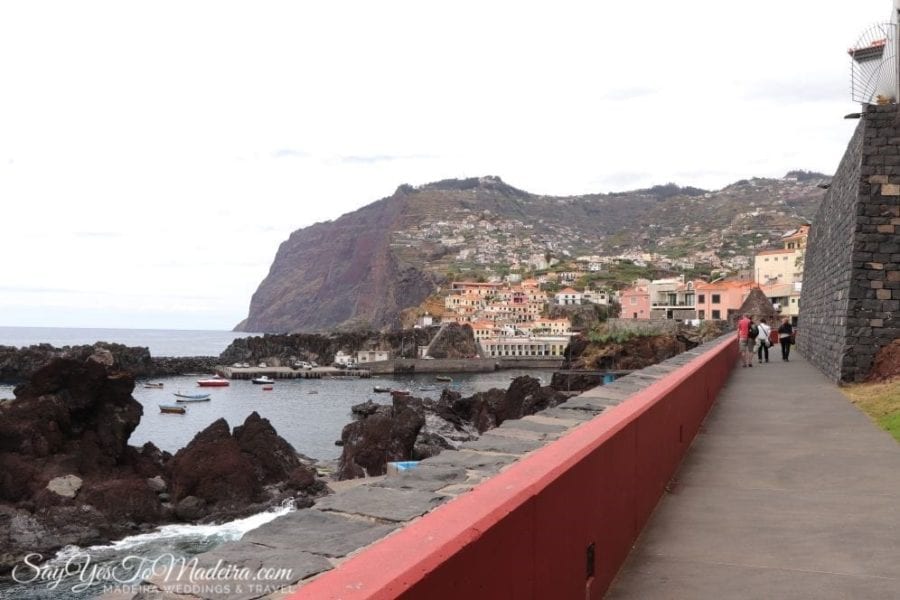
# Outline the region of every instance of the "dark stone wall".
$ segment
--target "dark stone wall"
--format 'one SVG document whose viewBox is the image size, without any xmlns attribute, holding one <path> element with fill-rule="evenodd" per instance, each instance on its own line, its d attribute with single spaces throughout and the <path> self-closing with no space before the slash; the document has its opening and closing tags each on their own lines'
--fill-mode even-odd
<svg viewBox="0 0 900 600">
<path fill-rule="evenodd" d="M 862 381 L 870 371 L 877 351 L 900 336 L 900 173 L 900 114 L 896 105 L 865 107 L 861 120 L 812 224 L 806 252 L 797 348 L 832 380 L 845 382 Z"/>
</svg>

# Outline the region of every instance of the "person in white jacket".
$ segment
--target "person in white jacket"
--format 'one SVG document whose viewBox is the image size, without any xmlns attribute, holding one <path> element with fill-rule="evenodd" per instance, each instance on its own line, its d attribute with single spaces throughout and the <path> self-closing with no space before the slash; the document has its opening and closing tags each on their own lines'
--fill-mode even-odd
<svg viewBox="0 0 900 600">
<path fill-rule="evenodd" d="M 769 361 L 769 338 L 771 330 L 766 318 L 762 317 L 758 326 L 758 334 L 756 338 L 756 346 L 758 359 L 758 363 L 761 364 L 764 357 L 767 364 Z"/>
</svg>

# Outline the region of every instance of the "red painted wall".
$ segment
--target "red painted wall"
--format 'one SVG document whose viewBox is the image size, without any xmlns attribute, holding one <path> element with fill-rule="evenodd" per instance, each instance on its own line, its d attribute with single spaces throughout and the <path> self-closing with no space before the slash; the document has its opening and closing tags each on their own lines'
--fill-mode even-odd
<svg viewBox="0 0 900 600">
<path fill-rule="evenodd" d="M 384 539 L 299 589 L 290 599 L 435 599 L 460 600 L 602 598 L 664 491 L 736 361 L 738 347 L 731 336 L 700 357 L 620 404 L 512 465 L 508 469 Z M 594 544 L 594 576 L 587 577 L 587 547 Z"/>
</svg>

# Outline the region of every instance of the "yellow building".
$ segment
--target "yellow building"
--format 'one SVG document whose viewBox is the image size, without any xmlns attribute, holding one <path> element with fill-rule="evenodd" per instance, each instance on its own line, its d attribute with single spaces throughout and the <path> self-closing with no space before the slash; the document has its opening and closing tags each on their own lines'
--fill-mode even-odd
<svg viewBox="0 0 900 600">
<path fill-rule="evenodd" d="M 794 284 L 802 281 L 804 256 L 809 229 L 809 225 L 802 225 L 797 229 L 789 232 L 781 237 L 783 248 L 761 251 L 754 256 L 754 273 L 757 283 L 761 285 Z"/>
</svg>

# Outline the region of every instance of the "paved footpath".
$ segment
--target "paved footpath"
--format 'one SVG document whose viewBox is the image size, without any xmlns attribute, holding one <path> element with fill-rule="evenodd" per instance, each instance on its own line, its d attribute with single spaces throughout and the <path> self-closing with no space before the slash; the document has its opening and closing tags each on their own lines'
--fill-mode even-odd
<svg viewBox="0 0 900 600">
<path fill-rule="evenodd" d="M 771 363 L 744 368 L 738 365 L 686 457 L 669 494 L 665 495 L 605 598 L 612 599 L 877 599 L 900 598 L 900 446 L 861 412 L 821 373 L 797 355 L 785 364 L 776 345 Z"/>
</svg>

